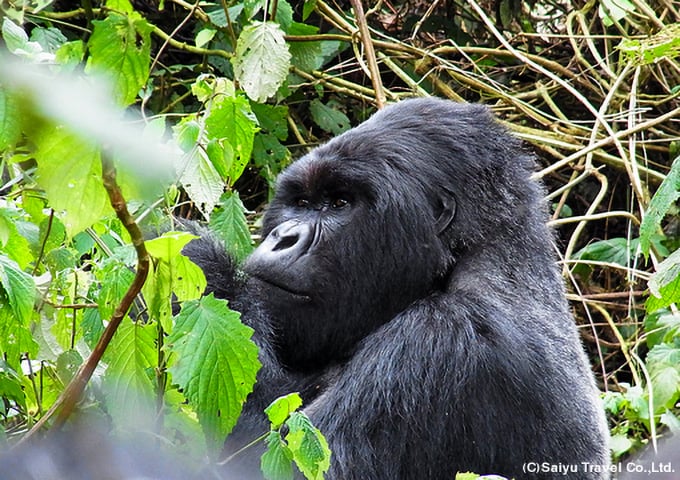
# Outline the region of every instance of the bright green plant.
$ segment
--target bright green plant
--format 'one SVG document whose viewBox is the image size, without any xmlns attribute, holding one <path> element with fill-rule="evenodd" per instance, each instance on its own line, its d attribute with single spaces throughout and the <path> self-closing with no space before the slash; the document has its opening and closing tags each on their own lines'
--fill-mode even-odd
<svg viewBox="0 0 680 480">
<path fill-rule="evenodd" d="M 611 263 L 626 268 L 641 257 L 647 258 L 652 251 L 663 260 L 656 267 L 656 271 L 648 281 L 649 295 L 645 303 L 644 331 L 640 342 L 630 344 L 622 338 L 630 364 L 636 366 L 633 370 L 634 384 L 621 384 L 622 391 L 608 392 L 604 395 L 605 407 L 616 421 L 612 434 L 612 450 L 615 457 L 620 457 L 664 427 L 675 433 L 680 432 L 680 420 L 677 414 L 677 405 L 680 398 L 680 315 L 669 306 L 680 302 L 680 250 L 671 251 L 665 244 L 673 240 L 660 233 L 660 227 L 664 217 L 675 211 L 675 204 L 680 195 L 680 159 L 675 158 L 670 171 L 652 199 L 641 224 L 639 237 L 631 240 L 617 238 L 592 243 L 576 255 L 581 259 Z M 645 355 L 637 351 L 644 347 Z M 585 273 L 583 268 L 574 271 Z"/>
<path fill-rule="evenodd" d="M 271 179 L 290 156 L 279 142 L 286 139 L 286 108 L 262 104 L 283 86 L 293 57 L 283 39 L 283 28 L 294 28 L 285 15 L 286 2 L 280 2 L 279 23 L 252 19 L 263 7 L 250 4 L 234 52 L 227 52 L 234 68 L 234 78 L 212 74 L 197 75 L 188 87 L 197 109 L 177 117 L 131 115 L 132 104 L 149 101 L 155 78 L 150 35 L 158 29 L 134 10 L 128 0 L 111 0 L 92 22 L 90 38 L 70 40 L 55 26 L 33 26 L 30 35 L 10 17 L 3 18 L 2 37 L 9 52 L 0 51 L 0 171 L 5 172 L 0 189 L 0 354 L 0 418 L 4 436 L 34 435 L 49 421 L 57 429 L 78 405 L 96 416 L 110 418 L 115 431 L 128 428 L 131 411 L 154 419 L 152 428 L 178 451 L 198 459 L 207 454 L 217 462 L 224 440 L 236 423 L 260 366 L 250 330 L 225 300 L 203 295 L 206 284 L 203 272 L 180 252 L 193 235 L 175 231 L 172 214 L 187 197 L 238 260 L 244 258 L 253 248 L 245 209 L 234 186 L 253 156 L 266 176 Z M 307 478 L 322 478 L 329 465 L 330 453 L 324 439 L 296 406 L 274 416 L 263 468 L 267 478 L 288 478 L 294 462 Z M 222 30 L 210 30 L 212 20 L 198 33 L 197 44 L 224 39 Z M 289 431 L 284 437 L 278 432 L 285 421 Z M 266 81 L 256 82 L 251 76 L 256 72 Z M 146 241 L 142 229 L 157 238 Z"/>
</svg>

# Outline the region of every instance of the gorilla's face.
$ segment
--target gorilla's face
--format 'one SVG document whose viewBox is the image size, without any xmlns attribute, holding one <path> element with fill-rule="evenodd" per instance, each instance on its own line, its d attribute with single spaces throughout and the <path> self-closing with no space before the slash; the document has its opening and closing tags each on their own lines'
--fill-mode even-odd
<svg viewBox="0 0 680 480">
<path fill-rule="evenodd" d="M 349 231 L 354 223 L 369 215 L 371 204 L 371 186 L 346 176 L 326 162 L 312 162 L 302 159 L 287 170 L 279 179 L 277 193 L 264 218 L 262 234 L 264 240 L 246 264 L 246 271 L 265 283 L 272 302 L 283 308 L 288 304 L 316 303 L 321 300 L 328 301 L 325 294 L 336 299 L 343 282 L 331 289 L 328 284 L 337 282 L 335 275 L 341 267 L 338 249 L 357 251 L 354 246 L 347 243 L 353 241 Z"/>
<path fill-rule="evenodd" d="M 263 220 L 263 242 L 246 262 L 245 269 L 274 321 L 282 352 L 286 352 L 284 362 L 298 368 L 317 368 L 350 355 L 360 340 L 413 302 L 431 292 L 447 261 L 447 254 L 436 229 L 437 213 L 430 210 L 424 189 L 412 184 L 385 161 L 338 157 L 322 147 L 311 154 L 297 161 L 279 177 L 276 195 Z"/>
</svg>

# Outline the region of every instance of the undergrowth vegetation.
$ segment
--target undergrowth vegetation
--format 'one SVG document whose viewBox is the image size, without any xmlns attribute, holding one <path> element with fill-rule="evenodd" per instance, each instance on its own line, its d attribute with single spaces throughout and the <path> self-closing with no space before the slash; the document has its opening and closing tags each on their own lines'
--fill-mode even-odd
<svg viewBox="0 0 680 480">
<path fill-rule="evenodd" d="M 281 169 L 316 144 L 353 126 L 386 103 L 413 96 L 431 95 L 489 104 L 503 121 L 540 159 L 536 176 L 545 182 L 569 297 L 596 372 L 611 421 L 613 458 L 621 458 L 680 429 L 680 313 L 680 227 L 677 202 L 680 184 L 680 7 L 664 0 L 486 2 L 475 0 L 380 2 L 361 8 L 359 2 L 260 0 L 217 2 L 109 0 L 72 7 L 67 1 L 27 0 L 2 5 L 0 68 L 0 411 L 2 442 L 13 443 L 64 423 L 75 408 L 109 419 L 115 429 L 129 428 L 129 411 L 148 412 L 148 429 L 196 460 L 207 455 L 219 462 L 222 442 L 235 423 L 259 367 L 249 331 L 224 301 L 202 296 L 205 280 L 200 269 L 179 253 L 192 236 L 175 231 L 174 217 L 196 218 L 207 221 L 238 259 L 252 251 L 259 217 Z M 329 460 L 324 439 L 300 411 L 298 397 L 284 397 L 268 411 L 272 426 L 262 467 L 269 478 L 291 478 L 291 461 L 309 478 L 321 478 Z"/>
</svg>

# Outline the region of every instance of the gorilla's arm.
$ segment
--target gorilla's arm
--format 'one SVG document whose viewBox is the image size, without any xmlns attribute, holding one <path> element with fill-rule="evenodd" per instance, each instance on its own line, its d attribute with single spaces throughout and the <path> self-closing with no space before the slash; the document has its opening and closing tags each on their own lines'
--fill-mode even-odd
<svg viewBox="0 0 680 480">
<path fill-rule="evenodd" d="M 333 454 L 329 478 L 356 479 L 415 478 L 453 478 L 457 469 L 483 474 L 498 473 L 514 478 L 530 478 L 521 466 L 540 452 L 541 461 L 567 464 L 581 461 L 604 466 L 608 461 L 587 447 L 607 433 L 595 429 L 599 416 L 590 401 L 591 391 L 576 392 L 579 372 L 570 371 L 571 360 L 557 355 L 543 342 L 532 343 L 531 336 L 519 332 L 516 323 L 494 306 L 468 292 L 464 295 L 442 293 L 417 303 L 364 340 L 350 361 L 336 373 L 328 389 L 305 409 L 306 413 L 327 438 Z M 565 357 L 579 354 L 577 341 L 561 350 Z M 578 478 L 600 478 L 596 474 Z M 427 439 L 427 448 L 420 443 Z"/>
<path fill-rule="evenodd" d="M 218 298 L 227 299 L 230 303 L 239 300 L 245 284 L 245 277 L 239 269 L 235 260 L 227 251 L 224 246 L 214 235 L 210 230 L 194 222 L 182 221 L 180 224 L 183 229 L 200 237 L 193 240 L 184 247 L 182 253 L 189 258 L 203 270 L 207 283 L 206 294 L 213 293 Z"/>
</svg>

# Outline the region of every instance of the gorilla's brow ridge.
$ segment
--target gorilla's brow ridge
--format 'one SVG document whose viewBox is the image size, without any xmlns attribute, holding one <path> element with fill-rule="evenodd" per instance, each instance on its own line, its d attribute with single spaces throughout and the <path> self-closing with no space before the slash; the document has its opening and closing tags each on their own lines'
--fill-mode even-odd
<svg viewBox="0 0 680 480">
<path fill-rule="evenodd" d="M 287 198 L 303 195 L 321 196 L 325 195 L 332 196 L 340 194 L 349 194 L 355 197 L 360 195 L 369 197 L 375 188 L 372 179 L 368 176 L 360 175 L 353 169 L 341 168 L 337 165 L 333 165 L 334 161 L 320 161 L 310 164 L 306 164 L 292 174 L 284 177 L 278 186 L 278 191 L 287 194 Z M 342 163 L 343 160 L 336 160 Z"/>
</svg>

